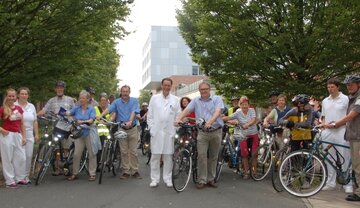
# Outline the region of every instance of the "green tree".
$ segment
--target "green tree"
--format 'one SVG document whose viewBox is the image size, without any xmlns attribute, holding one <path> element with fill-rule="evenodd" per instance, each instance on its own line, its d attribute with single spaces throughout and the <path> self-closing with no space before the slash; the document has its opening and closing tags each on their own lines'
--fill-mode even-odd
<svg viewBox="0 0 360 208">
<path fill-rule="evenodd" d="M 238 89 L 253 98 L 264 100 L 270 91 L 275 90 L 291 95 L 302 93 L 313 95 L 323 94 L 326 81 L 330 78 L 336 76 L 342 77 L 346 74 L 359 71 L 359 64 L 360 50 L 359 46 L 360 42 L 360 1 L 356 0 L 252 0 L 218 0 L 214 1 L 200 0 L 183 0 L 183 8 L 179 10 L 177 17 L 182 35 L 191 49 L 192 58 L 213 81 L 217 89 L 229 98 Z"/>
<path fill-rule="evenodd" d="M 140 106 L 143 102 L 149 103 L 150 99 L 152 95 L 151 91 L 150 90 L 142 89 L 144 90 L 140 90 L 140 94 L 138 99 L 139 101 Z"/>
<path fill-rule="evenodd" d="M 119 62 L 119 56 L 115 51 L 116 39 L 124 37 L 127 33 L 121 25 L 130 12 L 128 5 L 131 1 L 110 0 L 27 0 L 9 1 L 0 1 L 0 90 L 10 85 L 15 87 L 26 86 L 32 90 L 32 100 L 45 100 L 53 95 L 53 87 L 56 80 L 63 80 L 67 82 L 67 94 L 77 97 L 80 90 L 88 86 L 94 87 L 98 92 L 103 91 L 110 93 L 116 91 L 117 84 L 116 73 Z"/>
</svg>

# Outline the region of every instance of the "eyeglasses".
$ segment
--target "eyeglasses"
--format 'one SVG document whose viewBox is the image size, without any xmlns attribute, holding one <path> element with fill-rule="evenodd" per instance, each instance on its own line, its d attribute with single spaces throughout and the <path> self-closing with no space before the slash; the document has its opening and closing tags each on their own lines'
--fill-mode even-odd
<svg viewBox="0 0 360 208">
<path fill-rule="evenodd" d="M 202 88 L 198 89 L 201 91 L 205 91 L 211 89 L 209 88 L 204 88 L 200 89 Z"/>
</svg>

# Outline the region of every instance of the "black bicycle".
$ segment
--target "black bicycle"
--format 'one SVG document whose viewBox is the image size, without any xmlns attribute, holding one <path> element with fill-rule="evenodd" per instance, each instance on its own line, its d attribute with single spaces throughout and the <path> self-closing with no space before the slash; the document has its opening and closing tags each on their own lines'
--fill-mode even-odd
<svg viewBox="0 0 360 208">
<path fill-rule="evenodd" d="M 113 176 L 116 176 L 119 171 L 120 173 L 121 157 L 119 144 L 119 140 L 122 140 L 127 138 L 127 133 L 121 130 L 119 127 L 121 127 L 122 123 L 118 122 L 113 122 L 102 118 L 101 120 L 107 125 L 109 126 L 110 130 L 110 134 L 104 142 L 102 149 L 101 158 L 99 164 L 99 171 L 100 169 L 99 179 L 98 183 L 101 184 L 104 173 L 108 172 L 112 172 Z"/>
<path fill-rule="evenodd" d="M 71 174 L 71 170 L 73 158 L 74 147 L 73 143 L 69 148 L 69 152 L 67 156 L 61 143 L 62 140 L 71 138 L 76 139 L 81 133 L 81 128 L 87 128 L 86 125 L 77 125 L 75 121 L 71 121 L 63 116 L 59 116 L 51 113 L 51 119 L 48 118 L 49 121 L 53 122 L 53 128 L 52 135 L 44 135 L 45 138 L 42 141 L 39 146 L 39 149 L 35 157 L 36 159 L 34 162 L 33 166 L 35 181 L 35 185 L 39 185 L 42 181 L 49 167 L 52 166 L 53 170 L 55 170 L 55 163 L 58 162 L 57 167 L 62 168 L 64 172 L 67 172 L 67 174 Z M 84 151 L 81 161 L 79 172 L 80 172 L 85 168 L 88 155 L 87 156 L 87 151 Z M 56 157 L 61 158 L 57 161 Z"/>
<path fill-rule="evenodd" d="M 186 187 L 192 174 L 194 183 L 198 183 L 197 166 L 197 149 L 196 134 L 197 130 L 196 126 L 191 125 L 182 123 L 179 128 L 175 136 L 175 148 L 173 158 L 173 163 L 172 178 L 173 188 L 178 192 L 182 192 Z"/>
</svg>

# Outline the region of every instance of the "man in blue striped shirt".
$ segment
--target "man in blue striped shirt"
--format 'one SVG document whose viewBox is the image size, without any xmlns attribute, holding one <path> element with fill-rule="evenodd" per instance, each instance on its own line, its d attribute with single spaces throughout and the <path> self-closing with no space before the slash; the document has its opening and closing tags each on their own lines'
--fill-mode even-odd
<svg viewBox="0 0 360 208">
<path fill-rule="evenodd" d="M 204 188 L 206 184 L 211 187 L 217 188 L 217 186 L 214 181 L 219 150 L 221 142 L 223 121 L 220 116 L 224 108 L 224 104 L 221 97 L 216 95 L 211 95 L 210 91 L 211 87 L 209 83 L 203 82 L 199 84 L 199 88 L 200 96 L 193 99 L 177 118 L 176 122 L 181 123 L 184 118 L 191 112 L 195 112 L 196 118 L 198 119 L 200 118 L 205 120 L 205 124 L 203 129 L 198 132 L 197 140 L 198 158 L 198 174 L 199 178 L 198 183 L 196 186 L 199 190 L 200 189 Z"/>
</svg>

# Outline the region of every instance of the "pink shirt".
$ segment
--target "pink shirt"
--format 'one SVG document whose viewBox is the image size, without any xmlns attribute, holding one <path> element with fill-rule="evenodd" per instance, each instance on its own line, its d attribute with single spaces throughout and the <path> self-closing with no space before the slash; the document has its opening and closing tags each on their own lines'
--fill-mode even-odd
<svg viewBox="0 0 360 208">
<path fill-rule="evenodd" d="M 2 128 L 8 131 L 12 132 L 16 132 L 21 133 L 21 125 L 22 115 L 24 111 L 23 110 L 20 106 L 16 105 L 15 106 L 12 110 L 12 112 L 10 116 L 6 119 L 3 119 L 3 121 Z M 0 109 L 0 116 L 2 119 L 4 115 L 4 109 L 2 106 Z"/>
</svg>

